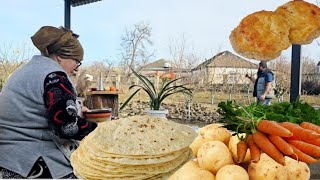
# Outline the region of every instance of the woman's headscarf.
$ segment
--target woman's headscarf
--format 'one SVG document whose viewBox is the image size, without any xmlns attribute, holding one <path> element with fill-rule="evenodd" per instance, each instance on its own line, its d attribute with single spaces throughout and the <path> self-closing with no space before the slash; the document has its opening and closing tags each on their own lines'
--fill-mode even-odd
<svg viewBox="0 0 320 180">
<path fill-rule="evenodd" d="M 50 54 L 55 54 L 63 58 L 67 58 L 74 59 L 81 61 L 83 60 L 83 56 L 84 52 L 82 47 L 80 43 L 77 38 L 80 37 L 76 34 L 75 34 L 70 30 L 63 28 L 58 28 L 50 26 L 42 26 L 31 38 L 33 43 L 40 51 L 42 55 L 49 57 Z"/>
</svg>

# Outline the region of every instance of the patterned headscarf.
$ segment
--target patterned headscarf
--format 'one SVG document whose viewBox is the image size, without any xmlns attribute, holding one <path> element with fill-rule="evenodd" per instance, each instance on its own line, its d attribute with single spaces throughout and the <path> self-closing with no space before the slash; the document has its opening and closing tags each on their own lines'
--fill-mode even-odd
<svg viewBox="0 0 320 180">
<path fill-rule="evenodd" d="M 59 28 L 54 27 L 50 26 L 42 26 L 31 38 L 33 43 L 40 51 L 42 55 L 49 57 L 49 55 L 54 54 L 55 54 L 63 58 L 67 58 L 74 59 L 81 61 L 83 60 L 83 56 L 84 52 L 82 47 L 80 43 L 77 38 L 80 37 L 76 34 L 75 34 L 70 30 L 61 27 Z"/>
</svg>

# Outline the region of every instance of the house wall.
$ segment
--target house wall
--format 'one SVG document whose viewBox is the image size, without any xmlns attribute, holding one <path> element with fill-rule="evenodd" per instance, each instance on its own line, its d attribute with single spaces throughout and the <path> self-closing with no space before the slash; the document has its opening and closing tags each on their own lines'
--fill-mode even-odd
<svg viewBox="0 0 320 180">
<path fill-rule="evenodd" d="M 199 77 L 198 82 L 201 83 L 206 83 L 211 82 L 211 84 L 249 84 L 250 80 L 247 78 L 245 78 L 245 74 L 249 74 L 251 76 L 255 76 L 257 69 L 245 68 L 235 68 L 215 67 L 207 67 L 204 69 L 195 71 L 191 74 L 195 77 Z"/>
</svg>

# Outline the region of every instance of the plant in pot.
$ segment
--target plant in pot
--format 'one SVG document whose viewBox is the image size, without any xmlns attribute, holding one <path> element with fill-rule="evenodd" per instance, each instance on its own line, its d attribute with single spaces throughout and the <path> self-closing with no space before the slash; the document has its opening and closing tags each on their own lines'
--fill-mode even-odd
<svg viewBox="0 0 320 180">
<path fill-rule="evenodd" d="M 161 78 L 162 82 L 159 88 L 156 88 L 155 84 L 149 79 L 146 77 L 138 73 L 132 69 L 132 71 L 138 78 L 141 83 L 142 84 L 132 85 L 128 88 L 131 89 L 135 87 L 139 88 L 131 94 L 128 98 L 122 105 L 120 108 L 121 111 L 137 93 L 141 90 L 145 91 L 149 97 L 150 99 L 150 104 L 149 102 L 150 107 L 151 108 L 146 111 L 147 114 L 158 117 L 165 118 L 169 111 L 165 109 L 161 109 L 161 105 L 164 100 L 168 97 L 174 94 L 179 93 L 184 93 L 190 96 L 192 95 L 192 92 L 190 88 L 186 87 L 186 84 L 178 85 L 174 85 L 176 84 L 174 83 L 183 78 L 179 78 L 175 79 L 173 73 L 165 73 L 161 75 Z"/>
</svg>

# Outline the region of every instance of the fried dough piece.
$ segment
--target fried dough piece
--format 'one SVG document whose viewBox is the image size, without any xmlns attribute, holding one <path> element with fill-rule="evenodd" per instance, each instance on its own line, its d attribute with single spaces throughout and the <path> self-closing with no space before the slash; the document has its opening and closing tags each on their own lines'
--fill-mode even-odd
<svg viewBox="0 0 320 180">
<path fill-rule="evenodd" d="M 289 36 L 289 25 L 283 16 L 280 15 L 271 11 L 259 11 L 246 16 L 240 23 L 231 33 L 229 37 L 232 46 L 235 51 L 239 54 L 247 58 L 267 61 L 272 60 L 280 56 L 282 50 L 284 50 L 291 46 L 288 36 Z"/>
<path fill-rule="evenodd" d="M 284 16 L 287 20 L 289 23 L 290 27 L 290 31 L 289 38 L 291 43 L 294 44 L 309 44 L 320 35 L 320 8 L 313 4 L 303 1 L 291 1 L 279 7 L 274 11 Z"/>
</svg>

